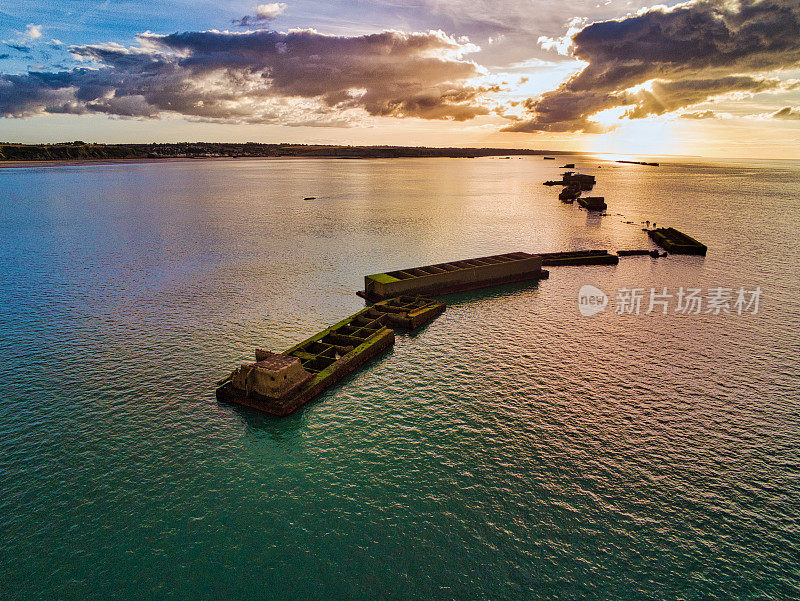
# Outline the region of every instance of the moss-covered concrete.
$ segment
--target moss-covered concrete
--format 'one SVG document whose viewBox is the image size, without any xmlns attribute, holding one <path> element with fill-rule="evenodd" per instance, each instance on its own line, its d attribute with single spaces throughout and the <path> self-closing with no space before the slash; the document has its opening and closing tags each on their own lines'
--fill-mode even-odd
<svg viewBox="0 0 800 601">
<path fill-rule="evenodd" d="M 698 255 L 705 256 L 707 253 L 707 246 L 688 235 L 673 228 L 658 228 L 653 230 L 647 230 L 648 234 L 653 241 L 667 251 L 674 254 L 679 254 Z"/>
</svg>

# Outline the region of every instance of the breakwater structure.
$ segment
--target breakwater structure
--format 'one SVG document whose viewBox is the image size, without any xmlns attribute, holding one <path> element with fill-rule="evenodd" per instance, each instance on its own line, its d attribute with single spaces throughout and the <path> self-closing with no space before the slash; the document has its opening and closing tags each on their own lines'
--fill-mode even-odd
<svg viewBox="0 0 800 601">
<path fill-rule="evenodd" d="M 704 256 L 707 254 L 707 246 L 688 235 L 671 227 L 667 228 L 647 229 L 645 230 L 654 243 L 670 253 L 675 254 L 697 255 Z"/>
<path fill-rule="evenodd" d="M 542 269 L 542 260 L 540 256 L 523 252 L 510 253 L 404 269 L 365 276 L 365 290 L 356 293 L 370 301 L 378 301 L 402 295 L 440 295 L 514 282 L 546 279 L 550 273 Z"/>
<path fill-rule="evenodd" d="M 579 251 L 558 252 L 550 253 L 543 253 L 539 254 L 542 260 L 542 266 L 570 266 L 593 265 L 615 265 L 619 263 L 619 256 L 610 253 L 606 250 L 583 250 Z"/>
<path fill-rule="evenodd" d="M 557 197 L 564 203 L 573 204 L 576 199 L 580 205 L 590 210 L 605 210 L 607 207 L 603 201 L 602 206 L 592 204 L 598 197 L 590 197 L 589 202 L 581 200 L 581 193 L 591 191 L 597 182 L 595 176 L 567 171 L 562 174 L 562 180 L 549 180 L 544 182 L 544 185 L 551 186 L 559 185 L 564 187 Z M 574 164 L 568 164 L 564 167 L 574 167 Z"/>
<path fill-rule="evenodd" d="M 445 304 L 422 295 L 437 296 L 509 283 L 546 279 L 550 275 L 544 266 L 617 265 L 621 256 L 643 254 L 648 251 L 622 251 L 614 255 L 605 250 L 580 250 L 574 251 L 535 254 L 515 252 L 380 273 L 365 276 L 365 289 L 357 294 L 373 304 L 281 353 L 257 349 L 255 353 L 255 361 L 242 364 L 217 384 L 216 397 L 219 402 L 244 406 L 277 416 L 285 416 L 295 411 L 343 378 L 393 346 L 395 341 L 395 329 L 414 330 L 427 324 L 445 311 Z M 647 230 L 651 237 L 669 235 L 671 243 L 687 245 L 689 240 L 699 246 L 699 242 L 670 228 L 665 235 L 658 230 Z"/>
<path fill-rule="evenodd" d="M 554 179 L 548 180 L 543 184 L 546 186 L 574 186 L 583 191 L 587 192 L 592 189 L 597 181 L 593 175 L 587 175 L 583 173 L 576 173 L 573 171 L 566 171 L 561 174 L 561 179 Z"/>
<path fill-rule="evenodd" d="M 406 330 L 415 330 L 430 322 L 446 310 L 445 304 L 426 298 L 414 296 L 400 296 L 375 303 L 371 310 L 385 315 L 388 325 L 394 328 Z"/>
<path fill-rule="evenodd" d="M 593 211 L 604 211 L 608 208 L 604 197 L 578 197 L 577 200 L 579 205 L 588 210 Z"/>
<path fill-rule="evenodd" d="M 579 187 L 572 185 L 563 188 L 559 195 L 559 200 L 567 204 L 571 204 L 581 195 L 581 191 Z"/>
<path fill-rule="evenodd" d="M 641 256 L 649 256 L 653 258 L 659 258 L 668 256 L 668 252 L 661 252 L 656 249 L 635 249 L 631 250 L 618 250 L 616 254 L 620 257 Z"/>
<path fill-rule="evenodd" d="M 659 166 L 661 165 L 657 162 L 634 161 L 626 160 L 617 160 L 616 163 L 625 164 L 631 164 L 649 166 Z"/>
<path fill-rule="evenodd" d="M 259 349 L 255 351 L 255 362 L 242 364 L 218 384 L 215 396 L 219 402 L 237 404 L 277 416 L 288 415 L 367 362 L 392 347 L 395 341 L 395 328 L 414 330 L 425 325 L 443 312 L 447 306 L 434 300 L 405 296 L 368 307 L 333 325 L 282 353 L 276 353 Z"/>
<path fill-rule="evenodd" d="M 634 249 L 632 250 L 618 250 L 616 254 L 620 257 L 635 256 L 645 256 L 649 255 L 653 252 L 659 253 L 655 251 L 648 249 Z"/>
<path fill-rule="evenodd" d="M 562 176 L 563 185 L 568 186 L 577 186 L 582 191 L 591 191 L 596 184 L 596 180 L 595 176 L 567 171 Z"/>
<path fill-rule="evenodd" d="M 595 186 L 596 182 L 595 176 L 568 171 L 562 174 L 562 180 L 550 180 L 543 182 L 544 185 L 551 186 L 555 186 L 557 185 L 569 187 L 575 187 L 581 191 L 590 191 Z"/>
</svg>

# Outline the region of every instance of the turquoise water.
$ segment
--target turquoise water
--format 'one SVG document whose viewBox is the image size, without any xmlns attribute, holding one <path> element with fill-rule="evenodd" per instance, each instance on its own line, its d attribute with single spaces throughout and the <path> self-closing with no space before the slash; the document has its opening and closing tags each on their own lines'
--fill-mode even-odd
<svg viewBox="0 0 800 601">
<path fill-rule="evenodd" d="M 788 599 L 800 595 L 800 337 L 799 162 L 666 161 L 659 169 L 577 158 L 579 170 L 595 174 L 611 208 L 602 218 L 556 201 L 557 190 L 540 186 L 563 163 L 529 159 L 278 160 L 169 162 L 1 169 L 0 229 L 0 378 L 4 384 L 0 412 L 0 584 L 3 599 Z M 259 347 L 282 350 L 364 306 L 354 294 L 366 273 L 505 252 L 650 247 L 639 223 L 646 219 L 685 230 L 710 246 L 708 257 L 628 258 L 615 267 L 554 267 L 547 282 L 451 296 L 447 312 L 417 335 L 399 335 L 394 349 L 290 417 L 278 420 L 215 403 L 213 383 Z M 576 293 L 586 283 L 614 295 L 619 288 L 762 287 L 761 307 L 756 315 L 579 315 Z"/>
</svg>

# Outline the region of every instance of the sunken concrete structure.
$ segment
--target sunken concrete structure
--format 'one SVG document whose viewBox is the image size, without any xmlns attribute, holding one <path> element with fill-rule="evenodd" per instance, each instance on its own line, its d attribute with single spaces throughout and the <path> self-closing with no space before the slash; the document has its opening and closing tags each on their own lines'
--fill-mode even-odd
<svg viewBox="0 0 800 601">
<path fill-rule="evenodd" d="M 607 209 L 607 205 L 605 202 L 604 197 L 579 197 L 577 200 L 579 205 L 590 211 L 604 211 Z"/>
<path fill-rule="evenodd" d="M 562 185 L 567 186 L 576 185 L 581 191 L 591 191 L 596 182 L 595 176 L 576 173 L 567 170 L 562 176 Z"/>
<path fill-rule="evenodd" d="M 277 416 L 288 415 L 365 363 L 394 345 L 395 335 L 393 327 L 414 330 L 432 321 L 446 309 L 445 304 L 420 297 L 401 297 L 387 300 L 365 309 L 339 322 L 282 353 L 259 350 L 255 352 L 256 362 L 242 365 L 220 383 L 216 393 L 217 401 L 245 406 Z"/>
<path fill-rule="evenodd" d="M 615 162 L 623 164 L 632 164 L 650 166 L 659 166 L 658 162 L 631 161 L 629 160 L 618 160 Z"/>
<path fill-rule="evenodd" d="M 407 296 L 401 296 L 378 302 L 371 308 L 373 313 L 385 314 L 388 325 L 394 328 L 409 330 L 414 330 L 428 323 L 445 311 L 446 305 L 423 297 Z"/>
<path fill-rule="evenodd" d="M 582 194 L 579 186 L 575 185 L 571 185 L 562 189 L 562 190 L 559 194 L 559 200 L 565 203 L 571 204 Z"/>
<path fill-rule="evenodd" d="M 371 301 L 378 301 L 398 296 L 423 294 L 428 295 L 441 295 L 507 283 L 548 278 L 548 272 L 541 269 L 542 264 L 540 256 L 522 252 L 510 253 L 412 268 L 365 276 L 365 289 L 357 294 Z"/>
<path fill-rule="evenodd" d="M 582 191 L 591 191 L 596 182 L 596 178 L 594 176 L 575 173 L 571 171 L 568 171 L 562 174 L 562 180 L 550 180 L 543 182 L 544 185 L 551 186 L 559 185 L 571 187 L 572 185 Z"/>
<path fill-rule="evenodd" d="M 543 266 L 570 266 L 593 265 L 615 265 L 619 263 L 619 256 L 610 253 L 606 250 L 584 250 L 580 251 L 576 251 L 549 253 L 541 253 L 539 256 L 541 257 Z"/>
<path fill-rule="evenodd" d="M 668 256 L 667 252 L 662 253 L 656 249 L 651 250 L 620 250 L 616 253 L 619 257 L 640 256 L 649 256 L 653 258 L 660 258 Z"/>
<path fill-rule="evenodd" d="M 651 230 L 646 230 L 650 238 L 658 245 L 670 253 L 677 254 L 697 255 L 704 256 L 707 254 L 707 246 L 701 243 L 695 239 L 673 228 L 658 228 Z"/>
<path fill-rule="evenodd" d="M 277 416 L 288 415 L 353 371 L 394 344 L 395 332 L 386 326 L 386 315 L 368 308 L 347 318 L 280 354 L 257 351 L 258 362 L 241 366 L 221 382 L 216 394 L 218 401 L 242 405 Z"/>
<path fill-rule="evenodd" d="M 257 349 L 255 363 L 241 365 L 231 376 L 231 383 L 234 387 L 247 393 L 251 392 L 270 399 L 278 399 L 287 395 L 311 378 L 311 374 L 304 370 L 298 358 Z"/>
</svg>

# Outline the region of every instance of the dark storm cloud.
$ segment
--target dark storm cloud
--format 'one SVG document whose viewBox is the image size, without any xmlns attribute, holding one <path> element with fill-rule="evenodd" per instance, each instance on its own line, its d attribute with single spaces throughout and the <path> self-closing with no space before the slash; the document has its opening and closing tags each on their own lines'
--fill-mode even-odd
<svg viewBox="0 0 800 601">
<path fill-rule="evenodd" d="M 362 109 L 371 115 L 464 120 L 489 112 L 476 100 L 488 90 L 467 86 L 462 82 L 479 74 L 478 65 L 461 57 L 475 48 L 439 32 L 417 33 L 386 32 L 356 37 L 322 35 L 313 31 L 293 31 L 286 33 L 262 30 L 244 33 L 210 31 L 158 35 L 149 33 L 139 36 L 139 46 L 130 48 L 112 44 L 72 47 L 71 52 L 80 59 L 95 62 L 99 68 L 83 68 L 57 73 L 31 73 L 24 75 L 0 75 L 0 115 L 19 117 L 44 112 L 101 113 L 129 117 L 153 117 L 163 113 L 176 113 L 193 118 L 237 122 L 294 122 L 301 111 L 294 98 L 316 103 L 321 109 L 323 121 L 331 119 L 323 113 L 351 109 Z"/>
<path fill-rule="evenodd" d="M 674 111 L 723 94 L 774 91 L 793 86 L 774 79 L 762 79 L 760 73 L 800 66 L 800 2 L 796 0 L 695 0 L 669 9 L 658 7 L 621 19 L 594 23 L 583 28 L 572 37 L 572 56 L 588 64 L 585 68 L 558 88 L 528 102 L 529 119 L 507 128 L 511 131 L 597 131 L 590 117 L 601 110 L 622 106 L 630 106 L 626 116 L 634 118 Z M 650 91 L 628 92 L 632 88 L 656 79 Z"/>
</svg>

